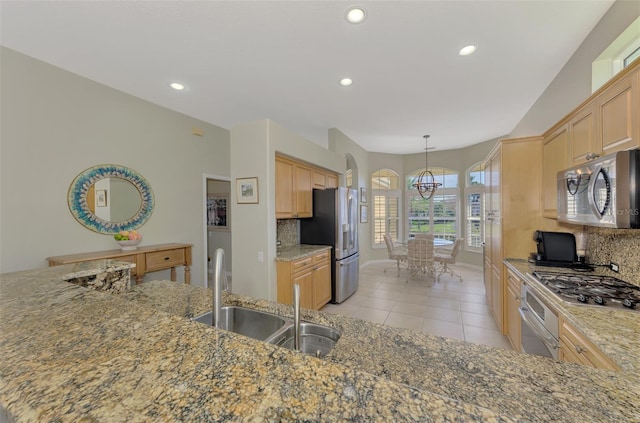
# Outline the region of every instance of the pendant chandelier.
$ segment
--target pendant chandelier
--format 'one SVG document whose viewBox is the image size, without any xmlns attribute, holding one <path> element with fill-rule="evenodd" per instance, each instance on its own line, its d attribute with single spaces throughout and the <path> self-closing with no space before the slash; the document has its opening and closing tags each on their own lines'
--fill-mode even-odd
<svg viewBox="0 0 640 423">
<path fill-rule="evenodd" d="M 427 200 L 431 199 L 434 195 L 437 188 L 443 184 L 435 181 L 435 179 L 431 171 L 428 170 L 428 139 L 431 135 L 424 135 L 425 141 L 425 170 L 422 172 L 420 174 L 416 181 L 414 182 L 413 187 L 417 189 L 421 197 Z"/>
</svg>

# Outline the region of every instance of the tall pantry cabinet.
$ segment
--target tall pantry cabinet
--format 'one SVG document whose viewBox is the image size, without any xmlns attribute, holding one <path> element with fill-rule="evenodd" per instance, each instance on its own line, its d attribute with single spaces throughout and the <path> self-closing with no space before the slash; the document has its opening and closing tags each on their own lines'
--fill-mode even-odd
<svg viewBox="0 0 640 423">
<path fill-rule="evenodd" d="M 484 260 L 484 278 L 487 301 L 497 325 L 503 333 L 507 334 L 506 316 L 508 312 L 505 305 L 507 279 L 503 264 L 504 258 L 517 258 L 528 257 L 535 247 L 532 236 L 540 222 L 541 169 L 542 165 L 542 137 L 529 137 L 516 139 L 502 140 L 498 142 L 485 161 L 485 237 Z"/>
</svg>

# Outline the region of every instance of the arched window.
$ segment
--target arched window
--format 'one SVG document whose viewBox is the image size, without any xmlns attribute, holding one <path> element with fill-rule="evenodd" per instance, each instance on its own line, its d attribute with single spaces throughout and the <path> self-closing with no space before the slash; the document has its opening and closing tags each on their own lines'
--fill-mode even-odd
<svg viewBox="0 0 640 423">
<path fill-rule="evenodd" d="M 388 169 L 382 169 L 373 173 L 371 177 L 371 194 L 373 209 L 373 246 L 384 246 L 384 234 L 389 233 L 393 241 L 399 241 L 401 236 L 400 229 L 400 203 L 399 176 L 395 171 Z"/>
<path fill-rule="evenodd" d="M 465 244 L 467 250 L 480 252 L 484 236 L 483 211 L 484 213 L 484 191 L 485 175 L 483 162 L 478 162 L 470 167 L 467 171 L 465 194 L 465 200 L 466 204 L 465 211 Z"/>
<path fill-rule="evenodd" d="M 408 237 L 420 233 L 433 233 L 435 237 L 453 241 L 458 237 L 458 210 L 459 196 L 458 183 L 459 175 L 455 170 L 444 168 L 429 168 L 433 175 L 436 182 L 442 184 L 436 191 L 433 197 L 428 200 L 423 199 L 413 185 L 423 170 L 423 168 L 407 176 L 406 181 L 406 192 L 408 215 Z"/>
</svg>

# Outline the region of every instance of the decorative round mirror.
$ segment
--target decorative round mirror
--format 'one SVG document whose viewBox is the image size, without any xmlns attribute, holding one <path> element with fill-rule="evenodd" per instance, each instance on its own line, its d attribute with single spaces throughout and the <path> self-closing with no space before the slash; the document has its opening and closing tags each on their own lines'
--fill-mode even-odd
<svg viewBox="0 0 640 423">
<path fill-rule="evenodd" d="M 71 184 L 68 194 L 68 204 L 71 212 L 75 219 L 84 226 L 93 231 L 105 234 L 113 234 L 122 230 L 131 230 L 139 228 L 149 219 L 154 207 L 154 197 L 151 188 L 146 179 L 133 170 L 123 166 L 107 164 L 92 167 L 79 174 Z"/>
</svg>

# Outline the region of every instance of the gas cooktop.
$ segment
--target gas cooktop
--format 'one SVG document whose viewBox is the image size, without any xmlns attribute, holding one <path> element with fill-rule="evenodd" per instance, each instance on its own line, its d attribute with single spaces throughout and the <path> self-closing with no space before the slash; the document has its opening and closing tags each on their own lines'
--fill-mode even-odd
<svg viewBox="0 0 640 423">
<path fill-rule="evenodd" d="M 632 285 L 617 278 L 603 275 L 564 273 L 541 271 L 534 271 L 533 275 L 545 286 L 562 299 L 568 302 L 578 304 L 587 304 L 605 307 L 638 311 L 638 304 L 640 304 L 640 287 Z"/>
</svg>

